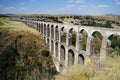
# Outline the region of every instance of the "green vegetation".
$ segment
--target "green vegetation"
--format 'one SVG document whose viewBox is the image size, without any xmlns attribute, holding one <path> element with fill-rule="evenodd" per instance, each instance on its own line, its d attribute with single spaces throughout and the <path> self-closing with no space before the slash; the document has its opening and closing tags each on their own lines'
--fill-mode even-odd
<svg viewBox="0 0 120 80">
<path fill-rule="evenodd" d="M 44 41 L 40 35 L 39 35 L 37 31 L 28 27 L 24 24 L 23 23 L 14 21 L 10 21 L 8 19 L 6 20 L 1 20 L 0 22 L 1 22 L 5 23 L 1 26 L 0 27 L 0 62 L 0 79 L 5 80 L 51 80 L 53 76 L 57 73 L 51 57 L 49 53 L 48 49 Z M 5 22 L 7 22 L 8 20 L 8 23 Z"/>
<path fill-rule="evenodd" d="M 52 15 L 43 15 L 38 17 L 43 19 L 42 20 L 42 21 L 51 22 L 61 23 L 79 25 L 91 26 L 100 27 L 111 28 L 115 28 L 120 29 L 120 23 L 119 20 L 120 22 L 120 17 L 118 16 L 79 16 L 75 15 L 77 16 L 71 15 L 64 15 L 66 16 L 60 15 L 54 15 L 56 16 Z"/>
</svg>

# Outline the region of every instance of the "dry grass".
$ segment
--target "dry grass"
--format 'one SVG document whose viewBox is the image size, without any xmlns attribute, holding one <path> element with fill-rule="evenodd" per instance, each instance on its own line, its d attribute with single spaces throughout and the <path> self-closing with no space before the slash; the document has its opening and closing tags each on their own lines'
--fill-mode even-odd
<svg viewBox="0 0 120 80">
<path fill-rule="evenodd" d="M 15 21 L 10 21 L 7 19 L 0 19 L 0 22 L 4 23 L 4 25 L 0 26 L 0 30 L 7 30 L 12 31 L 10 30 L 17 31 L 26 31 L 31 32 L 37 34 L 39 33 L 37 31 L 33 29 L 28 27 L 28 26 L 21 22 Z"/>
<path fill-rule="evenodd" d="M 96 67 L 98 68 L 94 67 L 86 66 L 78 65 L 69 67 L 69 68 L 68 70 L 63 72 L 60 74 L 56 76 L 55 75 L 55 80 L 120 80 L 120 68 L 119 70 L 120 66 L 120 56 L 115 56 L 117 57 L 110 57 L 105 60 L 107 61 L 104 61 L 103 65 Z"/>
</svg>

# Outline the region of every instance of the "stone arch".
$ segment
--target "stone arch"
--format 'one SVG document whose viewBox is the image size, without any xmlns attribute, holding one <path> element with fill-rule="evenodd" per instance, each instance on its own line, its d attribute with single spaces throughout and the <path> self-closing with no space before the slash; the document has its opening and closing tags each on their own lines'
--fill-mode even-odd
<svg viewBox="0 0 120 80">
<path fill-rule="evenodd" d="M 71 46 L 76 46 L 76 31 L 72 28 L 71 28 L 68 33 L 69 43 L 68 45 Z"/>
<path fill-rule="evenodd" d="M 54 43 L 52 39 L 51 41 L 51 52 L 53 55 L 54 51 Z"/>
<path fill-rule="evenodd" d="M 88 34 L 86 30 L 82 29 L 79 33 L 79 46 L 80 44 L 79 50 L 83 50 L 86 51 L 86 46 L 87 42 Z"/>
<path fill-rule="evenodd" d="M 62 45 L 60 48 L 60 61 L 65 61 L 65 53 L 66 55 L 65 51 L 65 47 Z"/>
<path fill-rule="evenodd" d="M 78 64 L 84 64 L 84 56 L 81 54 L 79 54 L 78 57 Z"/>
<path fill-rule="evenodd" d="M 46 37 L 46 24 L 44 24 L 44 34 Z"/>
<path fill-rule="evenodd" d="M 55 28 L 55 40 L 59 40 L 59 33 L 58 24 Z"/>
<path fill-rule="evenodd" d="M 64 27 L 62 27 L 60 31 L 61 41 L 62 42 L 66 42 L 66 31 Z"/>
<path fill-rule="evenodd" d="M 68 66 L 74 65 L 74 59 L 75 61 L 74 57 L 75 57 L 74 53 L 72 49 L 68 50 Z"/>
<path fill-rule="evenodd" d="M 54 39 L 54 25 L 51 25 L 51 38 Z"/>
<path fill-rule="evenodd" d="M 56 41 L 55 46 L 55 54 L 56 52 L 55 56 L 58 57 L 58 43 Z"/>
<path fill-rule="evenodd" d="M 108 37 L 107 44 L 106 49 L 107 47 L 107 53 L 109 54 L 113 52 L 115 50 L 119 50 L 120 48 L 120 35 L 116 34 L 112 34 Z"/>
<path fill-rule="evenodd" d="M 50 37 L 50 24 L 48 24 L 47 27 L 47 37 Z"/>
<path fill-rule="evenodd" d="M 100 56 L 100 52 L 102 44 L 102 41 L 103 37 L 101 33 L 97 31 L 96 31 L 92 33 L 91 41 L 90 42 L 90 51 L 91 55 L 95 55 Z"/>
</svg>

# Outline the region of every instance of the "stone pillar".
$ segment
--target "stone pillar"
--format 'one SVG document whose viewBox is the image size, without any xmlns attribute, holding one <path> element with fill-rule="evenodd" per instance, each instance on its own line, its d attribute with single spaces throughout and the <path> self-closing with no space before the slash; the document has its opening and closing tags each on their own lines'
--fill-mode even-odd
<svg viewBox="0 0 120 80">
<path fill-rule="evenodd" d="M 78 64 L 78 52 L 73 54 L 75 55 L 74 58 L 75 56 L 74 60 L 74 64 Z"/>
<path fill-rule="evenodd" d="M 90 52 L 91 40 L 91 36 L 88 36 L 87 39 L 86 50 L 86 54 L 89 56 L 91 53 Z"/>
<path fill-rule="evenodd" d="M 79 45 L 80 47 L 79 42 L 79 33 L 77 33 L 76 36 L 76 50 L 79 51 Z"/>
<path fill-rule="evenodd" d="M 108 40 L 107 36 L 103 36 L 102 45 L 101 44 L 100 56 L 100 61 L 104 60 L 107 54 L 107 38 Z"/>
<path fill-rule="evenodd" d="M 43 39 L 45 35 L 44 33 L 45 25 L 43 23 Z"/>
<path fill-rule="evenodd" d="M 61 31 L 58 32 L 59 36 L 59 40 L 57 41 L 61 42 Z"/>
<path fill-rule="evenodd" d="M 68 48 L 69 44 L 69 33 L 66 32 L 66 45 Z"/>
<path fill-rule="evenodd" d="M 88 63 L 89 58 L 87 58 L 91 55 L 90 51 L 91 43 L 91 36 L 88 36 L 87 38 L 86 49 L 86 53 L 85 51 L 86 56 L 89 56 L 85 58 L 84 63 L 86 66 Z"/>
<path fill-rule="evenodd" d="M 74 64 L 78 64 L 78 60 L 79 48 L 80 44 L 79 46 L 79 33 L 77 33 L 76 36 L 76 48 L 77 52 L 73 55 L 75 55 L 75 59 L 73 60 L 75 60 Z"/>
<path fill-rule="evenodd" d="M 50 53 L 52 48 L 51 47 L 51 27 L 49 27 L 50 31 L 49 34 L 50 32 L 50 38 L 49 36 L 50 44 L 50 48 L 49 46 L 50 49 Z"/>
<path fill-rule="evenodd" d="M 48 28 L 46 24 L 46 35 L 45 40 L 46 38 L 46 44 L 47 42 L 47 37 L 48 39 L 47 34 L 47 30 Z"/>
<path fill-rule="evenodd" d="M 66 48 L 65 51 L 65 67 L 68 67 L 68 48 Z"/>
<path fill-rule="evenodd" d="M 54 44 L 53 51 L 53 56 L 56 57 L 56 47 L 55 43 L 56 43 L 54 39 L 53 41 L 53 46 Z"/>
<path fill-rule="evenodd" d="M 59 42 L 58 44 L 58 59 L 60 62 L 60 51 L 61 53 L 60 48 L 61 46 Z"/>
<path fill-rule="evenodd" d="M 56 40 L 56 28 L 54 26 L 53 30 L 54 28 L 53 32 L 54 30 L 54 35 L 53 33 L 54 37 L 53 35 L 53 40 Z"/>
<path fill-rule="evenodd" d="M 41 24 L 39 22 L 39 31 L 41 35 Z"/>
</svg>

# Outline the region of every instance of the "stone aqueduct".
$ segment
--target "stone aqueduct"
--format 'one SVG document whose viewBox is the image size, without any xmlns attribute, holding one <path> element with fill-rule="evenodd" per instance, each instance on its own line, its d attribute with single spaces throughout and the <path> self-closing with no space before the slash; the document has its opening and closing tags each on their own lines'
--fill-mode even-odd
<svg viewBox="0 0 120 80">
<path fill-rule="evenodd" d="M 88 60 L 90 59 L 93 54 L 94 53 L 91 53 L 92 46 L 92 42 L 94 38 L 93 35 L 94 33 L 99 32 L 102 36 L 102 42 L 100 50 L 99 61 L 100 61 L 104 60 L 108 53 L 110 45 L 109 46 L 109 41 L 108 39 L 111 35 L 116 34 L 116 35 L 120 35 L 120 30 L 110 29 L 106 28 L 94 27 L 86 26 L 74 25 L 62 24 L 56 23 L 44 22 L 38 21 L 27 19 L 21 19 L 17 17 L 12 17 L 12 20 L 18 20 L 23 22 L 27 25 L 37 30 L 42 35 L 45 40 L 47 45 L 49 46 L 49 50 L 51 53 L 54 63 L 56 67 L 57 71 L 59 71 L 59 72 L 65 69 L 69 66 L 76 64 L 87 64 Z M 84 30 L 86 31 L 88 35 L 86 36 L 87 38 L 86 46 L 86 50 L 82 50 L 81 46 L 82 44 L 82 35 L 81 31 L 82 31 Z M 72 45 L 71 40 L 73 29 L 76 32 L 75 45 Z"/>
</svg>

